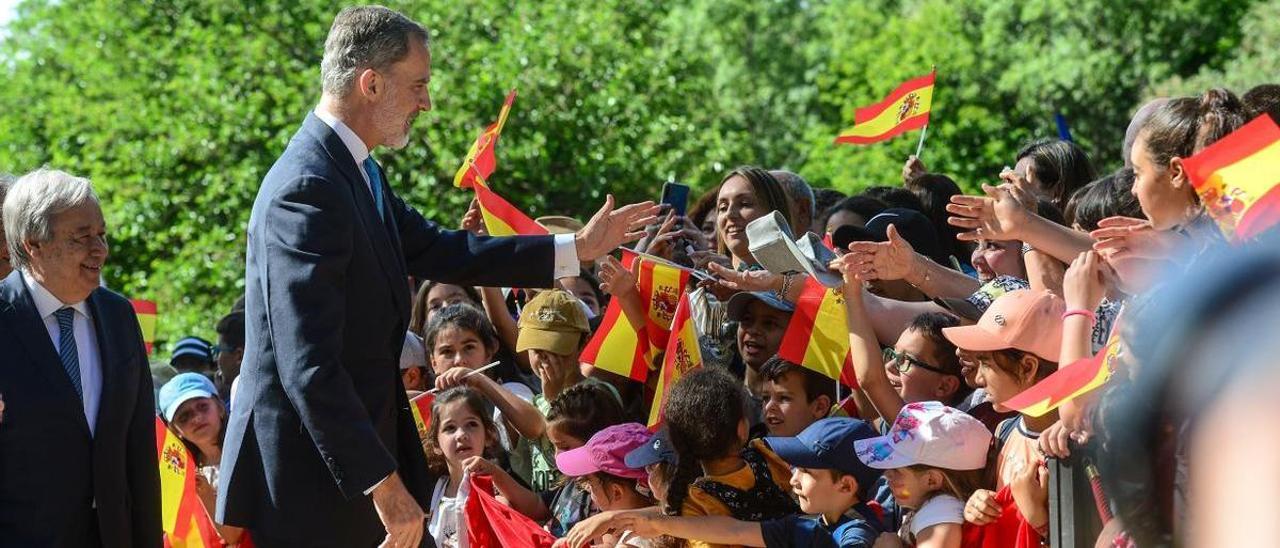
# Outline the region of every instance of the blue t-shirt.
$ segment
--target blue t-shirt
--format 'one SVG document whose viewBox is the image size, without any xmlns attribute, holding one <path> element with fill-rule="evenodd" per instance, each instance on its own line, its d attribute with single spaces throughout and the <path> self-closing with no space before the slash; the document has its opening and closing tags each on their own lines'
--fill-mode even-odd
<svg viewBox="0 0 1280 548">
<path fill-rule="evenodd" d="M 761 522 L 761 531 L 767 548 L 799 546 L 853 548 L 871 548 L 879 535 L 885 531 L 873 511 L 863 503 L 858 503 L 848 511 L 832 527 L 825 524 L 821 516 L 813 517 L 793 515 L 778 519 Z"/>
</svg>

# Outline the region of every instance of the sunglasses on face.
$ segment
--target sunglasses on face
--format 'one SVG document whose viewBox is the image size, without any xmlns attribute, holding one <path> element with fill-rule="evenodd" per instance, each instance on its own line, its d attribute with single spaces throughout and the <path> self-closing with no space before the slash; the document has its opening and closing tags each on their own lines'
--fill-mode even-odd
<svg viewBox="0 0 1280 548">
<path fill-rule="evenodd" d="M 944 370 L 938 367 L 919 360 L 904 353 L 897 352 L 894 348 L 885 348 L 882 352 L 882 356 L 885 363 L 891 365 L 899 374 L 904 374 L 913 366 L 944 375 L 957 375 Z"/>
</svg>

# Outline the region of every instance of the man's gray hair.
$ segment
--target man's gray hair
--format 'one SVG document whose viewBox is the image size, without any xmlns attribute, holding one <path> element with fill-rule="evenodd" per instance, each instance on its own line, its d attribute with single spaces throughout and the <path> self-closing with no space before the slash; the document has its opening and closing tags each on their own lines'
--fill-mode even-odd
<svg viewBox="0 0 1280 548">
<path fill-rule="evenodd" d="M 815 193 L 812 188 L 803 177 L 796 173 L 784 170 L 771 170 L 770 174 L 782 185 L 785 192 L 794 202 L 808 208 L 809 216 L 811 220 L 817 217 Z"/>
<path fill-rule="evenodd" d="M 365 69 L 384 70 L 407 55 L 411 39 L 421 39 L 425 45 L 429 44 L 429 34 L 426 28 L 398 12 L 382 6 L 373 5 L 346 8 L 337 15 L 326 39 L 321 71 L 323 91 L 327 94 L 336 97 L 344 97 L 352 90 L 358 74 Z"/>
<path fill-rule="evenodd" d="M 25 242 L 47 242 L 53 239 L 53 217 L 65 211 L 88 203 L 99 204 L 98 199 L 89 180 L 58 170 L 40 168 L 23 176 L 10 185 L 3 203 L 3 220 L 12 266 L 16 269 L 25 269 L 29 264 L 31 258 L 24 247 Z"/>
</svg>

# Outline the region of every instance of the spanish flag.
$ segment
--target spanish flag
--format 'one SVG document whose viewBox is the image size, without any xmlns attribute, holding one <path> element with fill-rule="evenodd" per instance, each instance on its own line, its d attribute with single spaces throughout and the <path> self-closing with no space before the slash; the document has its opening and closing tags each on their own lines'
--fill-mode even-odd
<svg viewBox="0 0 1280 548">
<path fill-rule="evenodd" d="M 196 465 L 193 457 L 176 434 L 169 430 L 163 421 L 156 417 L 156 441 L 159 460 L 159 471 L 162 500 L 162 524 L 165 546 L 175 548 L 221 548 L 224 544 L 196 491 Z"/>
<path fill-rule="evenodd" d="M 854 126 L 843 131 L 836 138 L 836 143 L 868 144 L 884 141 L 907 131 L 923 128 L 929 122 L 936 70 L 926 75 L 911 79 L 901 84 L 881 102 L 868 106 L 856 109 Z"/>
<path fill-rule="evenodd" d="M 157 306 L 154 301 L 140 300 L 130 300 L 133 309 L 138 320 L 145 346 L 146 351 L 148 355 L 152 352 L 154 343 L 157 325 Z"/>
<path fill-rule="evenodd" d="M 680 298 L 685 292 L 691 273 L 673 266 L 641 258 L 637 284 L 647 312 L 645 330 L 653 349 L 661 349 L 666 347 L 676 309 Z"/>
<path fill-rule="evenodd" d="M 611 299 L 605 310 L 601 323 L 579 357 L 582 363 L 620 375 L 642 383 L 648 379 L 648 358 L 650 345 L 643 326 L 633 326 L 621 308 L 619 299 Z M 628 268 L 637 256 L 629 250 L 623 248 L 621 263 Z"/>
<path fill-rule="evenodd" d="M 1280 127 L 1265 113 L 1183 162 L 1194 187 L 1206 209 L 1228 238 L 1238 242 L 1251 239 L 1280 221 Z"/>
<path fill-rule="evenodd" d="M 426 440 L 429 435 L 431 420 L 431 410 L 434 399 L 434 393 L 428 392 L 416 396 L 410 400 L 410 409 L 412 413 L 414 421 L 421 439 Z"/>
<path fill-rule="evenodd" d="M 478 179 L 482 185 L 496 168 L 495 146 L 507 118 L 516 95 L 514 87 L 509 93 L 500 111 L 498 121 L 488 126 L 477 138 L 471 147 L 461 166 L 455 175 L 454 183 L 456 188 L 470 188 Z"/>
<path fill-rule="evenodd" d="M 500 196 L 494 192 L 485 184 L 483 179 L 478 179 L 479 184 L 471 185 L 479 204 L 488 234 L 495 236 L 524 235 L 547 235 L 548 231 Z"/>
<path fill-rule="evenodd" d="M 1002 403 L 1003 406 L 1029 416 L 1040 417 L 1058 408 L 1061 404 L 1091 391 L 1105 384 L 1116 369 L 1121 357 L 1120 324 L 1118 318 L 1113 325 L 1106 345 L 1091 357 L 1078 360 L 1065 367 L 1061 367 L 1055 372 L 1030 388 Z"/>
<path fill-rule="evenodd" d="M 672 331 L 667 344 L 663 362 L 649 414 L 648 427 L 652 430 L 656 431 L 665 418 L 664 407 L 671 386 L 690 371 L 701 368 L 704 364 L 700 349 L 696 327 L 692 319 L 688 294 L 681 293 L 672 323 Z"/>
<path fill-rule="evenodd" d="M 855 389 L 858 385 L 852 366 L 845 300 L 842 288 L 827 288 L 811 276 L 804 279 L 804 287 L 796 305 L 796 309 L 784 334 L 778 352 L 779 357 L 815 371 Z"/>
</svg>

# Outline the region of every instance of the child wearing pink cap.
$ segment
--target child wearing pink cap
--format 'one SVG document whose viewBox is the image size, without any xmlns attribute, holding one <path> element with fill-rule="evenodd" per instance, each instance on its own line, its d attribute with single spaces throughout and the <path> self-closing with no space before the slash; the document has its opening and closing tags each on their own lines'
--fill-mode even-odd
<svg viewBox="0 0 1280 548">
<path fill-rule="evenodd" d="M 556 465 L 560 472 L 575 479 L 590 495 L 592 503 L 599 511 L 628 510 L 651 507 L 654 503 L 647 486 L 647 472 L 642 468 L 629 468 L 625 460 L 627 454 L 649 442 L 651 434 L 644 425 L 637 423 L 625 423 L 604 428 L 589 439 L 585 445 L 556 454 Z M 605 546 L 647 547 L 653 544 L 647 539 L 638 537 L 624 530 L 616 539 L 605 538 Z"/>
<path fill-rule="evenodd" d="M 998 411 L 1009 411 L 1001 403 L 1029 388 L 1056 371 L 1062 344 L 1063 319 L 1067 309 L 1062 298 L 1046 291 L 1026 289 L 1009 292 L 995 300 L 975 325 L 943 329 L 944 336 L 954 344 L 962 358 L 978 365 L 976 379 Z M 999 518 L 1002 511 L 995 499 L 998 491 L 1008 487 L 1023 519 L 1036 530 L 1046 533 L 1049 520 L 1047 475 L 1038 446 L 1040 433 L 1058 421 L 1057 411 L 1053 411 L 1038 417 L 1023 414 L 1005 421 L 996 428 L 999 452 L 995 465 L 996 491 L 982 489 L 972 495 L 966 506 L 965 518 L 976 525 L 985 525 Z"/>
<path fill-rule="evenodd" d="M 980 421 L 967 414 L 937 402 L 913 402 L 902 407 L 887 435 L 855 441 L 855 453 L 867 467 L 882 469 L 898 506 L 909 509 L 898 535 L 884 533 L 874 546 L 910 545 L 919 548 L 960 548 L 962 541 L 965 499 L 980 486 L 992 435 Z"/>
</svg>

